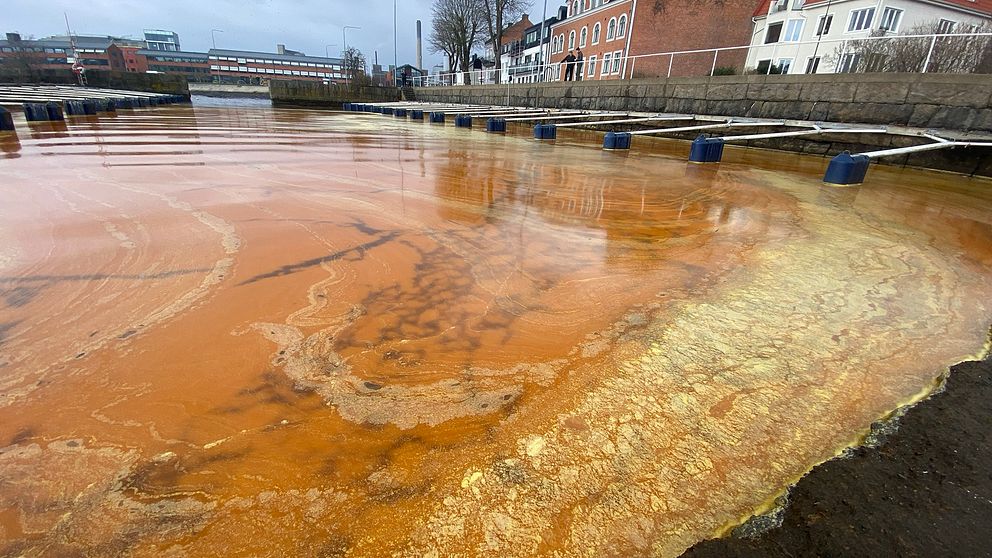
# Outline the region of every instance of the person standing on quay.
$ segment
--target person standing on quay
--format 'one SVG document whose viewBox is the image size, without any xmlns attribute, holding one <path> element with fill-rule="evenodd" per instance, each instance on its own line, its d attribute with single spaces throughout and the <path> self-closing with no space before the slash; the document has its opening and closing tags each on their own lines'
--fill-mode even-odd
<svg viewBox="0 0 992 558">
<path fill-rule="evenodd" d="M 583 78 L 583 68 L 584 56 L 580 47 L 576 53 L 576 68 L 574 78 L 577 81 L 581 81 Z"/>
<path fill-rule="evenodd" d="M 565 72 L 564 81 L 571 81 L 573 78 L 574 68 L 576 57 L 571 49 L 568 54 L 562 61 L 565 66 Z"/>
</svg>

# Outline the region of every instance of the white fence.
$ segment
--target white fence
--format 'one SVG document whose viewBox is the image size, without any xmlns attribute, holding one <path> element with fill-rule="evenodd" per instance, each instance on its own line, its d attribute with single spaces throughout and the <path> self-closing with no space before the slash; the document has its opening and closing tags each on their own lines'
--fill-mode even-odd
<svg viewBox="0 0 992 558">
<path fill-rule="evenodd" d="M 571 73 L 564 62 L 542 64 L 533 63 L 502 68 L 443 73 L 414 78 L 414 86 L 440 86 L 546 82 L 562 81 L 570 72 L 575 80 L 610 80 L 652 77 L 693 76 L 725 74 L 789 74 L 885 72 L 992 73 L 992 33 L 950 33 L 946 34 L 873 36 L 858 38 L 826 39 L 667 52 L 630 56 L 612 56 L 599 60 L 590 57 L 573 66 Z"/>
</svg>

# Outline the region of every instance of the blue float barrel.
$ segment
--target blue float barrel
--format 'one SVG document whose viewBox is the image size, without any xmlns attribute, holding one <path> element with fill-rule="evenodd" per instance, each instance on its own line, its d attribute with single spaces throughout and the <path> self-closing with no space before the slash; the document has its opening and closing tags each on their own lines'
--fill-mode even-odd
<svg viewBox="0 0 992 558">
<path fill-rule="evenodd" d="M 441 112 L 430 112 L 430 123 L 445 123 L 445 113 Z"/>
<path fill-rule="evenodd" d="M 534 135 L 535 139 L 544 140 L 552 140 L 556 138 L 556 126 L 553 124 L 537 124 L 534 128 Z"/>
<path fill-rule="evenodd" d="M 689 161 L 700 163 L 707 162 L 707 152 L 708 148 L 707 139 L 704 134 L 700 134 L 692 143 L 690 148 Z"/>
<path fill-rule="evenodd" d="M 65 117 L 64 116 L 62 106 L 55 102 L 49 102 L 45 104 L 45 108 L 48 115 L 48 119 L 52 121 L 64 121 Z"/>
<path fill-rule="evenodd" d="M 844 151 L 833 158 L 830 162 L 824 176 L 824 182 L 834 184 L 857 184 L 863 182 L 869 166 L 870 161 L 869 157 L 862 155 L 851 155 L 848 151 Z"/>
<path fill-rule="evenodd" d="M 465 115 L 457 115 L 455 122 L 456 127 L 471 128 L 472 126 L 472 120 L 471 116 Z"/>
<path fill-rule="evenodd" d="M 393 115 L 396 117 L 406 118 L 407 114 L 407 110 L 403 108 L 397 108 L 393 110 Z"/>
<path fill-rule="evenodd" d="M 342 107 L 344 111 L 352 111 L 353 109 L 353 104 L 348 102 L 344 102 L 346 103 L 343 103 Z"/>
<path fill-rule="evenodd" d="M 424 118 L 424 111 L 422 110 L 411 110 L 409 114 L 409 117 L 414 120 L 423 120 Z"/>
<path fill-rule="evenodd" d="M 706 162 L 721 162 L 724 148 L 724 140 L 721 138 L 709 138 L 707 141 Z"/>
<path fill-rule="evenodd" d="M 625 150 L 630 148 L 631 134 L 626 132 L 608 132 L 604 138 L 603 148 L 610 150 Z"/>
<path fill-rule="evenodd" d="M 26 121 L 49 121 L 47 110 L 44 104 L 40 103 L 23 103 L 23 109 Z"/>
<path fill-rule="evenodd" d="M 15 129 L 12 116 L 10 112 L 4 107 L 0 106 L 0 131 L 14 131 Z"/>
<path fill-rule="evenodd" d="M 486 127 L 487 132 L 491 132 L 498 133 L 506 131 L 506 119 L 492 117 L 487 120 Z"/>
</svg>

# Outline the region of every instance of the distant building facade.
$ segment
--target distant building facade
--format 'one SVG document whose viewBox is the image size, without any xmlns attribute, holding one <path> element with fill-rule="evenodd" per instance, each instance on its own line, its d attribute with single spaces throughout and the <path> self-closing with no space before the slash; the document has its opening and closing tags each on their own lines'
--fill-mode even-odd
<svg viewBox="0 0 992 558">
<path fill-rule="evenodd" d="M 880 48 L 854 48 L 858 40 L 871 36 L 893 36 L 906 33 L 918 26 L 926 27 L 924 33 L 953 33 L 968 32 L 992 20 L 992 0 L 819 0 L 804 2 L 797 0 L 764 0 L 755 11 L 752 38 L 746 67 L 759 73 L 808 74 L 883 71 L 889 55 Z M 910 64 L 923 62 L 917 56 Z"/>
<path fill-rule="evenodd" d="M 181 50 L 179 35 L 173 31 L 147 29 L 143 30 L 145 47 L 148 50 L 177 52 Z"/>
<path fill-rule="evenodd" d="M 341 59 L 307 56 L 279 45 L 277 53 L 213 49 L 206 53 L 186 52 L 165 47 L 154 49 L 144 41 L 110 36 L 55 36 L 37 40 L 22 39 L 17 33 L 8 33 L 5 40 L 0 40 L 0 62 L 15 60 L 20 64 L 39 69 L 65 69 L 78 62 L 89 70 L 112 70 L 126 72 L 151 72 L 183 74 L 191 81 L 258 84 L 274 79 L 292 79 L 333 82 L 344 81 Z M 178 35 L 175 42 L 161 41 L 178 46 Z"/>
<path fill-rule="evenodd" d="M 534 25 L 529 19 L 529 15 L 525 13 L 521 18 L 504 29 L 502 35 L 502 42 L 499 55 L 501 69 L 499 82 L 504 83 L 512 81 L 509 69 L 523 53 L 525 46 L 526 31 Z"/>
<path fill-rule="evenodd" d="M 345 79 L 342 66 L 344 61 L 339 58 L 316 57 L 293 54 L 284 54 L 218 49 L 212 49 L 207 53 L 210 72 L 215 81 L 226 83 L 247 83 L 254 84 L 273 79 L 295 79 L 311 81 L 341 81 Z"/>
</svg>

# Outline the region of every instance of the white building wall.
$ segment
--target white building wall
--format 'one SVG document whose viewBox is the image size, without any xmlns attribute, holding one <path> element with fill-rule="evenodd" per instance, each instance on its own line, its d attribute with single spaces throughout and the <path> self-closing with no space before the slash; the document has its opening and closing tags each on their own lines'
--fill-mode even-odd
<svg viewBox="0 0 992 558">
<path fill-rule="evenodd" d="M 828 7 L 824 4 L 801 9 L 776 12 L 755 21 L 751 45 L 746 66 L 747 70 L 756 68 L 761 61 L 769 60 L 777 66 L 788 60 L 790 74 L 805 73 L 810 57 L 821 57 L 816 73 L 834 73 L 838 69 L 845 40 L 866 38 L 872 31 L 880 28 L 885 7 L 891 7 L 903 10 L 901 21 L 891 35 L 903 34 L 917 25 L 941 19 L 951 20 L 961 24 L 977 25 L 989 20 L 960 10 L 915 0 L 838 0 L 830 3 L 829 12 L 833 17 L 829 32 L 820 37 L 816 35 L 819 17 L 828 14 Z M 769 24 L 783 23 L 782 39 L 786 39 L 790 19 L 803 22 L 799 41 L 783 40 L 770 44 L 764 44 Z M 847 31 L 852 12 L 860 9 L 875 8 L 870 28 L 862 31 Z"/>
</svg>

